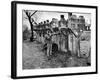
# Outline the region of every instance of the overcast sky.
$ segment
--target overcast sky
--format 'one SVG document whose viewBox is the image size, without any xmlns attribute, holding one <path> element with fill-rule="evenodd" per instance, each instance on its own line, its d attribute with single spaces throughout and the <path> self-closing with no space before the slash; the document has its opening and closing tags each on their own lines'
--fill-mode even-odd
<svg viewBox="0 0 100 80">
<path fill-rule="evenodd" d="M 66 20 L 68 19 L 68 13 L 63 13 L 59 12 L 61 13 L 55 12 L 49 12 L 43 11 L 39 11 L 35 13 L 36 14 L 32 16 L 37 23 L 42 22 L 48 19 L 50 22 L 52 19 L 53 18 L 58 18 L 56 19 L 60 20 L 60 15 L 64 15 Z M 85 19 L 86 23 L 90 24 L 91 16 L 91 14 L 88 14 L 84 13 L 86 14 L 78 13 L 73 13 L 73 15 L 76 15 L 78 17 L 81 15 L 85 17 Z M 28 26 L 26 27 L 30 28 L 30 25 L 28 19 L 25 19 L 25 17 L 27 17 L 24 11 L 22 12 L 23 14 L 22 13 L 23 19 L 23 26 Z M 32 13 L 35 11 L 33 10 L 34 11 L 29 11 Z"/>
</svg>

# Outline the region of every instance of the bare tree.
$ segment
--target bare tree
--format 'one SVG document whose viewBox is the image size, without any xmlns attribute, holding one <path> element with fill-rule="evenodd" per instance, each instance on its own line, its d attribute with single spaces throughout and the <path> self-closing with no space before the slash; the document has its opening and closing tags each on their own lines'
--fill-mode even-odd
<svg viewBox="0 0 100 80">
<path fill-rule="evenodd" d="M 30 24 L 31 30 L 31 34 L 30 41 L 33 42 L 34 40 L 34 35 L 33 30 L 34 32 L 34 27 L 32 23 L 34 22 L 36 25 L 36 23 L 32 17 L 37 11 L 32 12 L 34 13 L 27 11 L 29 10 L 24 10 L 25 13 L 27 17 L 26 19 L 28 19 Z"/>
</svg>

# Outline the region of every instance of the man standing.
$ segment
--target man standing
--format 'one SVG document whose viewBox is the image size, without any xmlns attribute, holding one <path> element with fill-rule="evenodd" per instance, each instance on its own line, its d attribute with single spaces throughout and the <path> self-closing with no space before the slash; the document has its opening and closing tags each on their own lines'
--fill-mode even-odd
<svg viewBox="0 0 100 80">
<path fill-rule="evenodd" d="M 52 56 L 52 38 L 51 33 L 52 32 L 48 31 L 47 32 L 45 35 L 45 42 L 47 45 L 47 53 L 46 51 L 48 58 L 51 54 Z"/>
</svg>

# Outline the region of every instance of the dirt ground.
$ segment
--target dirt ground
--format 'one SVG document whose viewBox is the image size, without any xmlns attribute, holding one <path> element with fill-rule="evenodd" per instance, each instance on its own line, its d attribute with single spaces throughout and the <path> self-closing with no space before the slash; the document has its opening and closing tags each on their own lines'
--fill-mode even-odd
<svg viewBox="0 0 100 80">
<path fill-rule="evenodd" d="M 56 68 L 63 67 L 61 68 L 66 67 L 76 67 L 89 66 L 91 65 L 90 61 L 90 57 L 86 58 L 82 58 L 82 57 L 80 58 L 76 56 L 78 55 L 75 55 L 70 52 L 64 52 L 58 51 L 55 53 L 53 53 L 53 55 L 49 57 L 48 58 L 43 50 L 42 51 L 43 44 L 40 43 L 36 41 L 33 42 L 25 41 L 23 43 L 23 47 L 22 51 L 23 49 L 22 55 L 23 69 L 34 69 L 49 68 Z"/>
</svg>

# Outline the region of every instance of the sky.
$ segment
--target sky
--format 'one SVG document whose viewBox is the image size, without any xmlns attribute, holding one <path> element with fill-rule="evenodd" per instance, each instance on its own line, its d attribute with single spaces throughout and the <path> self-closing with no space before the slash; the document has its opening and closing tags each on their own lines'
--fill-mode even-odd
<svg viewBox="0 0 100 80">
<path fill-rule="evenodd" d="M 47 20 L 51 21 L 53 17 L 54 18 L 58 18 L 56 19 L 60 20 L 60 15 L 64 15 L 64 16 L 67 21 L 68 17 L 68 13 L 62 12 L 52 12 L 48 11 L 50 12 L 46 11 L 37 11 L 32 17 L 33 19 L 34 17 L 34 19 L 37 23 L 42 22 L 46 20 Z M 85 20 L 87 24 L 90 24 L 91 20 L 91 14 L 87 14 L 85 13 L 86 14 L 80 13 L 72 13 L 72 14 L 77 16 L 78 18 L 80 15 L 84 16 Z M 30 30 L 30 25 L 28 19 L 24 19 L 27 17 L 24 11 L 22 11 L 23 15 L 22 13 L 23 19 L 22 18 L 23 22 L 23 26 L 25 27 L 26 25 Z M 34 13 L 34 10 L 30 10 L 30 13 Z"/>
</svg>

